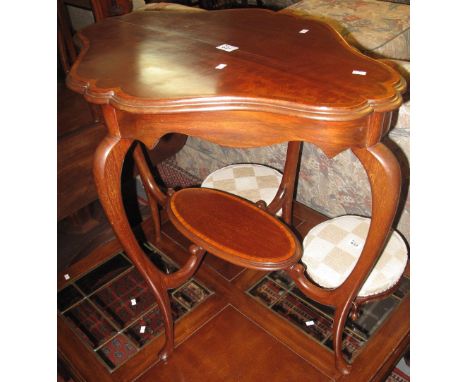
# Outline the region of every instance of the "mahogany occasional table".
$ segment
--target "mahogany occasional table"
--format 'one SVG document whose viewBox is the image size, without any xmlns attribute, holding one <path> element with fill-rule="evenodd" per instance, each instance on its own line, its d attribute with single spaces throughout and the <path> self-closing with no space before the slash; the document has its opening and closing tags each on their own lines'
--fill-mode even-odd
<svg viewBox="0 0 468 382">
<path fill-rule="evenodd" d="M 326 24 L 264 10 L 253 9 L 190 13 L 164 12 L 138 12 L 102 21 L 83 30 L 79 35 L 83 48 L 67 79 L 68 87 L 83 94 L 89 102 L 101 105 L 108 132 L 95 154 L 94 174 L 100 200 L 116 235 L 127 253 L 152 289 L 164 315 L 166 342 L 160 357 L 166 359 L 174 348 L 173 327 L 167 290 L 179 286 L 193 275 L 206 250 L 232 263 L 254 269 L 287 271 L 302 291 L 318 302 L 335 307 L 334 336 L 336 369 L 346 375 L 350 370 L 341 353 L 343 327 L 353 300 L 379 256 L 395 215 L 400 191 L 400 167 L 393 153 L 379 141 L 390 129 L 391 115 L 401 103 L 406 84 L 398 73 L 385 64 L 364 56 L 348 45 L 339 34 Z M 320 289 L 304 276 L 304 268 L 299 262 L 303 250 L 289 227 L 261 209 L 234 196 L 208 189 L 187 189 L 166 195 L 152 182 L 137 141 L 151 149 L 167 133 L 179 133 L 198 137 L 225 146 L 245 148 L 264 146 L 284 142 L 309 142 L 316 145 L 330 158 L 350 148 L 366 170 L 372 190 L 372 223 L 361 257 L 348 279 L 335 290 Z M 120 178 L 125 155 L 134 148 L 138 167 L 151 197 L 153 212 L 157 214 L 157 203 L 167 208 L 169 219 L 192 243 L 190 260 L 177 272 L 168 276 L 159 272 L 141 250 L 127 220 L 122 201 Z"/>
</svg>

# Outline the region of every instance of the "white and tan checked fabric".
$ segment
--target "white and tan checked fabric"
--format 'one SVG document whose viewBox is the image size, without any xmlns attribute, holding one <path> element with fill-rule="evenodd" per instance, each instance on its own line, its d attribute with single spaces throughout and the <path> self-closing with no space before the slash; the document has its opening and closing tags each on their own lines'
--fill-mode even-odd
<svg viewBox="0 0 468 382">
<path fill-rule="evenodd" d="M 254 202 L 261 200 L 265 201 L 267 205 L 273 200 L 279 187 L 282 178 L 282 174 L 276 170 L 265 166 L 254 164 L 235 164 L 218 169 L 209 175 L 203 182 L 201 186 L 221 190 L 239 196 Z"/>
<path fill-rule="evenodd" d="M 344 282 L 354 268 L 361 254 L 370 226 L 370 219 L 357 216 L 348 215 L 331 219 L 316 226 L 306 235 L 303 244 L 304 250 L 302 261 L 306 266 L 307 273 L 316 283 L 327 288 L 336 288 Z M 398 233 L 393 231 L 380 258 L 358 294 L 359 298 L 382 293 L 395 285 L 403 274 L 408 258 L 406 244 Z"/>
</svg>

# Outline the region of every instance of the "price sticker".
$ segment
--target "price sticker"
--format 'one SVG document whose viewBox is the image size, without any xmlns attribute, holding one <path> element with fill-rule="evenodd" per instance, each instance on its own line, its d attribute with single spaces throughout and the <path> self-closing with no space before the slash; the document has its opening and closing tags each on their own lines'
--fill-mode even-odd
<svg viewBox="0 0 468 382">
<path fill-rule="evenodd" d="M 232 45 L 227 44 L 223 44 L 216 47 L 216 48 L 227 52 L 231 52 L 236 50 L 240 48 Z"/>
</svg>

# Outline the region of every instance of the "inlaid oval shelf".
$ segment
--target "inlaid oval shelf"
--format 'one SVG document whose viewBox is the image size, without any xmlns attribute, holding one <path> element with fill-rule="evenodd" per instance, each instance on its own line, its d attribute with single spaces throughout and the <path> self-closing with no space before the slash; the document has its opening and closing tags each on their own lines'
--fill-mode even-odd
<svg viewBox="0 0 468 382">
<path fill-rule="evenodd" d="M 197 245 L 202 247 L 211 253 L 231 263 L 248 268 L 267 270 L 283 269 L 298 262 L 301 255 L 301 246 L 292 231 L 277 219 L 253 204 L 236 196 L 218 190 L 203 188 L 191 188 L 181 190 L 172 195 L 169 200 L 167 209 L 169 219 L 179 231 Z"/>
</svg>

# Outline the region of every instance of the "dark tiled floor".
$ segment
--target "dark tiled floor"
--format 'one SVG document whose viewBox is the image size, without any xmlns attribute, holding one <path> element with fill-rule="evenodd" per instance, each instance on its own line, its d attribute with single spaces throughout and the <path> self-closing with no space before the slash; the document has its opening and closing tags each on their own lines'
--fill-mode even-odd
<svg viewBox="0 0 468 382">
<path fill-rule="evenodd" d="M 256 283 L 253 287 L 248 290 L 248 294 L 295 325 L 316 341 L 331 350 L 332 346 L 331 338 L 334 309 L 320 304 L 308 298 L 296 287 L 291 279 L 283 271 L 276 271 L 267 275 Z M 347 360 L 352 361 L 375 331 L 379 328 L 392 311 L 409 291 L 409 282 L 408 278 L 403 278 L 400 286 L 394 294 L 383 300 L 370 303 L 364 305 L 360 317 L 355 321 L 347 320 L 343 341 L 343 350 Z"/>
<path fill-rule="evenodd" d="M 58 311 L 65 317 L 68 324 L 83 341 L 107 367 L 111 371 L 122 365 L 142 348 L 163 332 L 163 323 L 158 305 L 143 279 L 123 253 L 119 253 L 107 261 L 76 280 L 71 280 L 67 286 L 58 292 Z M 181 287 L 173 291 L 170 296 L 173 318 L 177 320 L 208 298 L 212 292 L 195 280 L 191 279 Z M 178 268 L 170 259 L 150 245 L 146 243 L 143 247 L 151 260 L 157 267 L 167 273 L 174 272 Z"/>
</svg>

